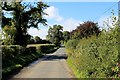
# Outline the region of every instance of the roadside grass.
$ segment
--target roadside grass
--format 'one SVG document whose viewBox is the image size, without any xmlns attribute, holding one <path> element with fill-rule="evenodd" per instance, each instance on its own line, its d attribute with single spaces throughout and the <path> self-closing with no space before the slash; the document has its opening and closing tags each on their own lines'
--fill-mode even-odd
<svg viewBox="0 0 120 80">
<path fill-rule="evenodd" d="M 71 68 L 71 69 L 76 78 L 79 78 L 79 73 L 75 66 L 73 65 L 73 61 L 70 56 L 69 58 L 68 56 L 67 61 L 68 66 Z"/>
</svg>

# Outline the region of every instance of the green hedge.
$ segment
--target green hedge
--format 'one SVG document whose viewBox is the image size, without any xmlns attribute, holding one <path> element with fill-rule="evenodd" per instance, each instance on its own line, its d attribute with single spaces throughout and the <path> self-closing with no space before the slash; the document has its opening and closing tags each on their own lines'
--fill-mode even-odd
<svg viewBox="0 0 120 80">
<path fill-rule="evenodd" d="M 51 44 L 43 45 L 37 44 L 35 45 L 30 45 L 26 47 L 22 47 L 18 45 L 4 45 L 0 46 L 1 49 L 2 47 L 2 69 L 3 67 L 2 72 L 3 76 L 6 75 L 7 75 L 13 71 L 17 69 L 27 65 L 37 59 L 41 57 L 42 57 L 43 54 L 52 52 L 56 50 L 55 45 Z"/>
<path fill-rule="evenodd" d="M 26 65 L 36 59 L 42 56 L 42 54 L 39 54 L 35 52 L 33 53 L 31 53 L 29 48 L 25 48 L 17 45 L 12 45 L 8 46 L 5 45 L 1 46 L 2 50 L 2 69 L 3 67 L 2 71 L 3 75 L 5 75 L 9 73 L 15 69 L 22 67 Z"/>
<path fill-rule="evenodd" d="M 54 52 L 57 48 L 54 44 L 33 44 L 29 45 L 26 47 L 33 48 L 33 47 L 36 48 L 37 52 L 40 53 L 50 53 Z"/>
<path fill-rule="evenodd" d="M 68 62 L 73 69 L 77 77 L 82 78 L 113 78 L 118 78 L 120 69 L 120 49 L 120 28 L 116 27 L 115 29 L 112 29 L 108 31 L 104 31 L 104 29 L 98 37 L 93 36 L 88 38 L 79 39 L 78 44 L 75 44 L 78 43 L 74 40 L 67 41 L 69 42 L 66 45 L 66 50 L 68 54 Z M 75 48 L 72 47 L 75 46 Z M 72 43 L 73 41 L 74 43 Z"/>
<path fill-rule="evenodd" d="M 66 44 L 65 49 L 66 47 L 66 51 L 68 54 L 66 55 L 71 56 L 75 54 L 73 54 L 74 52 L 74 48 L 75 50 L 78 43 L 80 41 L 76 39 L 71 39 L 73 40 L 69 40 Z"/>
</svg>

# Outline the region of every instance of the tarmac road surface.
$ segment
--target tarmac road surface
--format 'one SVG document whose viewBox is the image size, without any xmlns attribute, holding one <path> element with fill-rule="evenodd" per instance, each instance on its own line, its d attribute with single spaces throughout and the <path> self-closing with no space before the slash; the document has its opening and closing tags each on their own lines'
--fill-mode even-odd
<svg viewBox="0 0 120 80">
<path fill-rule="evenodd" d="M 63 48 L 58 49 L 55 53 L 54 51 L 54 53 L 45 55 L 44 57 L 32 63 L 28 66 L 24 68 L 17 74 L 12 77 L 15 78 L 75 78 L 75 77 L 71 70 L 68 66 L 65 59 L 66 59 L 65 49 Z"/>
</svg>

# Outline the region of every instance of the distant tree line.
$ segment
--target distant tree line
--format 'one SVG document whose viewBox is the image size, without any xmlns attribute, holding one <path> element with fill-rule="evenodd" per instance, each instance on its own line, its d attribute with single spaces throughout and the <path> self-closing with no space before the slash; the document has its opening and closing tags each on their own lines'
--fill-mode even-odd
<svg viewBox="0 0 120 80">
<path fill-rule="evenodd" d="M 27 44 L 51 44 L 51 42 L 50 41 L 41 39 L 39 36 L 34 36 L 36 37 L 30 36 L 27 42 L 29 43 Z"/>
<path fill-rule="evenodd" d="M 53 27 L 50 27 L 48 31 L 48 35 L 46 36 L 47 40 L 56 45 L 59 46 L 61 45 L 61 43 L 66 41 L 69 40 L 70 36 L 70 32 L 66 31 L 63 31 L 63 26 L 59 25 L 53 25 Z"/>
<path fill-rule="evenodd" d="M 80 24 L 79 27 L 78 25 L 76 29 L 71 31 L 72 32 L 67 31 L 63 31 L 63 26 L 59 25 L 53 25 L 53 27 L 50 27 L 48 31 L 48 35 L 46 36 L 47 40 L 54 44 L 58 45 L 59 47 L 61 44 L 65 44 L 68 40 L 73 39 L 80 39 L 84 37 L 87 37 L 85 38 L 92 36 L 90 35 L 94 35 L 98 36 L 98 35 L 100 32 L 98 25 L 98 24 L 91 21 L 87 21 L 87 22 L 82 23 L 84 24 Z"/>
</svg>

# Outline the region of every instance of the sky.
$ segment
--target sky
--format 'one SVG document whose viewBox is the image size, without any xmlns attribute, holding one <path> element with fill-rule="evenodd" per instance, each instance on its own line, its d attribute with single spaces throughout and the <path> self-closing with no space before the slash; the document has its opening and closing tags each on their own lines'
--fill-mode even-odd
<svg viewBox="0 0 120 80">
<path fill-rule="evenodd" d="M 111 13 L 113 9 L 116 17 L 117 15 L 118 17 L 118 4 L 117 0 L 111 0 L 111 2 L 107 0 L 103 2 L 99 0 L 95 1 L 96 0 L 91 0 L 91 2 L 87 0 L 84 0 L 84 3 L 83 0 L 79 1 L 75 0 L 71 0 L 71 3 L 70 0 L 69 1 L 63 0 L 65 1 L 60 0 L 62 1 L 56 0 L 58 1 L 51 0 L 53 1 L 46 0 L 48 1 L 42 0 L 46 2 L 45 3 L 49 5 L 50 7 L 46 8 L 44 12 L 45 12 L 49 15 L 43 17 L 47 19 L 47 22 L 48 26 L 44 26 L 40 24 L 38 25 L 39 29 L 40 30 L 38 30 L 34 28 L 32 28 L 28 29 L 28 33 L 33 36 L 38 36 L 43 39 L 45 39 L 50 25 L 51 26 L 52 26 L 56 24 L 59 24 L 63 26 L 63 30 L 66 31 L 71 31 L 75 29 L 76 29 L 77 26 L 82 23 L 86 21 L 89 21 L 98 22 L 98 23 L 100 27 L 100 28 L 104 28 L 102 27 L 103 25 L 103 21 L 107 20 L 107 18 L 108 18 L 112 15 Z M 30 0 L 32 1 L 34 0 Z"/>
<path fill-rule="evenodd" d="M 48 15 L 49 16 L 44 16 L 47 20 L 48 26 L 45 26 L 39 25 L 40 30 L 39 30 L 32 28 L 28 30 L 29 33 L 34 36 L 39 36 L 43 39 L 45 39 L 47 34 L 47 32 L 49 28 L 49 26 L 52 26 L 56 24 L 59 24 L 63 26 L 63 30 L 66 31 L 71 31 L 75 29 L 78 25 L 86 21 L 89 21 L 98 22 L 98 23 L 100 27 L 100 28 L 104 28 L 102 27 L 103 25 L 103 21 L 107 20 L 107 18 L 108 18 L 112 15 L 112 11 L 113 9 L 116 17 L 118 14 L 118 3 L 116 2 L 46 2 L 50 7 L 45 10 L 45 11 Z"/>
</svg>

